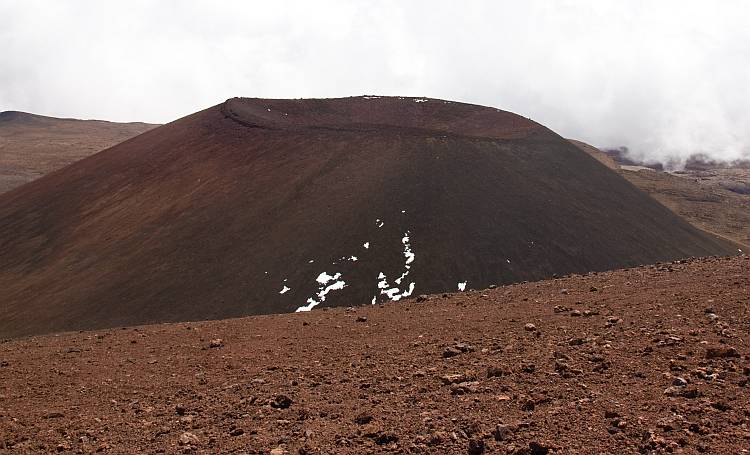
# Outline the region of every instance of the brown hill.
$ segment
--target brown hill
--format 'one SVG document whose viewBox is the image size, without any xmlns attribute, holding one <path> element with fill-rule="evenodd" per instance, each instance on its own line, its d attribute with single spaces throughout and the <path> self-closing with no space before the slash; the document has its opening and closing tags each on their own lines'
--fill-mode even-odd
<svg viewBox="0 0 750 455">
<path fill-rule="evenodd" d="M 63 119 L 13 111 L 0 112 L 0 194 L 76 161 L 158 126 L 144 123 L 119 123 L 96 120 Z"/>
<path fill-rule="evenodd" d="M 235 99 L 145 133 L 0 197 L 0 285 L 5 297 L 0 313 L 0 336 L 7 336 L 163 321 L 179 321 L 292 311 L 303 307 L 344 305 L 401 298 L 411 295 L 544 278 L 557 274 L 608 269 L 677 258 L 737 252 L 735 246 L 699 231 L 557 134 L 525 118 L 492 108 L 431 99 L 360 97 L 322 100 Z"/>
<path fill-rule="evenodd" d="M 174 324 L 37 337 L 0 343 L 0 452 L 11 454 L 64 453 L 159 453 L 352 454 L 375 453 L 562 455 L 697 453 L 742 454 L 750 445 L 750 257 L 728 259 L 706 259 L 551 280 L 429 298 L 426 302 L 404 301 L 391 304 L 207 322 Z"/>
<path fill-rule="evenodd" d="M 703 160 L 703 166 L 672 173 L 649 169 L 639 166 L 619 165 L 607 154 L 594 147 L 582 142 L 570 140 L 576 145 L 600 161 L 613 164 L 615 169 L 632 184 L 644 191 L 698 228 L 740 243 L 743 250 L 750 251 L 750 171 L 739 166 L 729 167 L 725 164 Z"/>
</svg>

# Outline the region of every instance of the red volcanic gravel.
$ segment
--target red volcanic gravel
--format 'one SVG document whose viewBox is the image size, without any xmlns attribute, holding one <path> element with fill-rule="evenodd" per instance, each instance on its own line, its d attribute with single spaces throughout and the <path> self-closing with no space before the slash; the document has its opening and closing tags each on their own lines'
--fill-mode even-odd
<svg viewBox="0 0 750 455">
<path fill-rule="evenodd" d="M 696 453 L 741 454 L 750 448 L 750 343 L 750 257 L 703 259 L 494 288 L 378 305 L 195 323 L 178 323 L 24 338 L 0 343 L 0 453 L 252 453 L 293 454 L 362 453 L 505 454 Z"/>
</svg>

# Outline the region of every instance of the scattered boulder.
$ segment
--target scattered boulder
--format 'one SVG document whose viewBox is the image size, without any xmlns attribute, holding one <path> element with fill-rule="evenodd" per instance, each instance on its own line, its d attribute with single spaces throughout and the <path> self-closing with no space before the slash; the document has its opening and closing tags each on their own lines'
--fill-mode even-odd
<svg viewBox="0 0 750 455">
<path fill-rule="evenodd" d="M 496 441 L 506 441 L 512 438 L 513 432 L 513 428 L 509 425 L 501 424 L 497 424 L 495 430 L 491 433 Z"/>
<path fill-rule="evenodd" d="M 549 452 L 550 448 L 547 446 L 535 441 L 533 441 L 529 443 L 529 447 L 531 454 L 532 455 L 547 455 Z"/>
<path fill-rule="evenodd" d="M 470 439 L 468 446 L 468 453 L 471 455 L 482 455 L 485 451 L 485 442 L 481 439 Z"/>
<path fill-rule="evenodd" d="M 416 300 L 417 303 L 421 303 L 429 300 L 429 296 L 422 294 L 417 297 Z"/>
<path fill-rule="evenodd" d="M 688 381 L 685 379 L 681 377 L 674 377 L 673 380 L 672 385 L 678 387 L 684 387 L 688 385 Z"/>
<path fill-rule="evenodd" d="M 453 384 L 450 386 L 451 394 L 454 395 L 463 395 L 471 393 L 478 393 L 478 388 L 479 382 L 475 381 L 469 381 L 467 382 L 462 382 L 457 384 Z"/>
<path fill-rule="evenodd" d="M 467 382 L 473 379 L 468 375 L 460 373 L 456 373 L 454 374 L 447 374 L 440 377 L 441 382 L 445 385 L 458 384 L 458 383 Z"/>
<path fill-rule="evenodd" d="M 680 386 L 671 386 L 664 390 L 664 395 L 675 397 L 682 397 L 692 399 L 696 398 L 700 396 L 700 391 L 693 387 L 689 388 Z"/>
<path fill-rule="evenodd" d="M 361 425 L 365 425 L 369 423 L 373 420 L 373 416 L 371 414 L 367 413 L 360 413 L 360 414 L 356 416 L 354 420 L 357 424 Z"/>
<path fill-rule="evenodd" d="M 506 369 L 502 367 L 488 367 L 487 370 L 487 378 L 500 377 L 510 374 L 510 372 Z"/>
<path fill-rule="evenodd" d="M 535 325 L 531 323 L 527 323 L 524 327 L 525 330 L 528 331 L 532 332 L 537 330 L 536 326 Z"/>
<path fill-rule="evenodd" d="M 358 316 L 356 320 L 358 322 L 367 322 L 367 320 L 368 320 L 366 316 Z"/>
<path fill-rule="evenodd" d="M 183 432 L 178 439 L 178 445 L 198 445 L 200 442 L 199 437 L 194 434 L 190 432 Z"/>
<path fill-rule="evenodd" d="M 209 348 L 220 348 L 224 346 L 224 342 L 223 339 L 219 338 L 214 339 L 210 340 L 209 344 Z"/>
<path fill-rule="evenodd" d="M 386 445 L 392 443 L 397 442 L 399 438 L 395 434 L 386 432 L 379 432 L 374 435 L 373 439 L 376 444 L 381 445 Z"/>
<path fill-rule="evenodd" d="M 464 353 L 476 351 L 474 347 L 466 343 L 457 342 L 450 346 L 445 348 L 442 354 L 443 358 L 447 358 L 453 357 Z"/>
<path fill-rule="evenodd" d="M 706 358 L 710 359 L 723 358 L 730 358 L 741 357 L 737 350 L 733 347 L 729 346 L 720 346 L 711 346 L 706 349 Z"/>
<path fill-rule="evenodd" d="M 461 351 L 453 347 L 447 347 L 443 350 L 442 357 L 444 358 L 448 358 L 460 355 Z"/>
<path fill-rule="evenodd" d="M 281 409 L 286 409 L 290 407 L 293 402 L 292 399 L 285 395 L 279 393 L 270 404 L 272 408 Z"/>
</svg>

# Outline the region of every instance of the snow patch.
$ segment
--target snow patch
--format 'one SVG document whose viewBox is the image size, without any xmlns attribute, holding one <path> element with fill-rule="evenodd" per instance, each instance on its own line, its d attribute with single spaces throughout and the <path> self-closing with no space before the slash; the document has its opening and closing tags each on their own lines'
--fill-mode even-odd
<svg viewBox="0 0 750 455">
<path fill-rule="evenodd" d="M 378 219 L 376 219 L 376 224 L 379 228 L 382 227 L 383 227 L 384 223 L 382 220 Z"/>
<path fill-rule="evenodd" d="M 386 295 L 391 301 L 397 301 L 402 298 L 410 296 L 413 292 L 416 284 L 412 281 L 406 289 L 402 289 L 401 285 L 405 278 L 409 275 L 411 266 L 409 265 L 414 261 L 415 256 L 410 247 L 410 243 L 409 230 L 402 236 L 402 243 L 404 246 L 404 252 L 405 260 L 404 271 L 395 281 L 395 286 L 390 286 L 386 275 L 381 271 L 378 277 L 378 286 L 381 295 Z"/>
<path fill-rule="evenodd" d="M 428 99 L 424 99 L 420 98 L 419 99 L 415 99 L 414 102 L 419 103 L 423 103 L 428 101 Z"/>
<path fill-rule="evenodd" d="M 323 272 L 315 279 L 320 285 L 318 293 L 313 297 L 307 298 L 307 305 L 301 306 L 294 312 L 303 312 L 312 310 L 316 306 L 325 301 L 327 294 L 332 291 L 343 289 L 346 285 L 345 281 L 341 280 L 341 273 L 335 273 L 333 276 L 325 272 Z"/>
<path fill-rule="evenodd" d="M 465 281 L 463 282 L 458 282 L 458 290 L 461 291 L 465 291 L 466 286 L 467 282 Z"/>
<path fill-rule="evenodd" d="M 369 249 L 370 244 L 369 242 L 365 242 L 363 245 L 363 246 L 365 249 Z"/>
<path fill-rule="evenodd" d="M 285 285 L 284 285 L 282 289 L 279 293 L 280 294 L 284 294 L 290 290 L 292 289 Z"/>
</svg>

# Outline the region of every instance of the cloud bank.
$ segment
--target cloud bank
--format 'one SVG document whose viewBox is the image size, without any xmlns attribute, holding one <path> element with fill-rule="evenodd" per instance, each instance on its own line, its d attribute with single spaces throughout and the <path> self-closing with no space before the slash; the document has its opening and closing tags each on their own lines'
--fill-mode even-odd
<svg viewBox="0 0 750 455">
<path fill-rule="evenodd" d="M 583 140 L 598 146 L 628 146 L 636 155 L 681 160 L 698 152 L 720 160 L 750 158 L 750 8 L 749 2 L 728 0 L 720 2 L 662 1 L 407 1 L 290 1 L 268 2 L 228 1 L 27 1 L 0 0 L 0 110 L 20 110 L 49 115 L 127 121 L 166 122 L 235 96 L 264 97 L 331 97 L 367 94 L 425 96 L 470 102 L 502 108 L 533 118 L 565 136 Z"/>
</svg>

